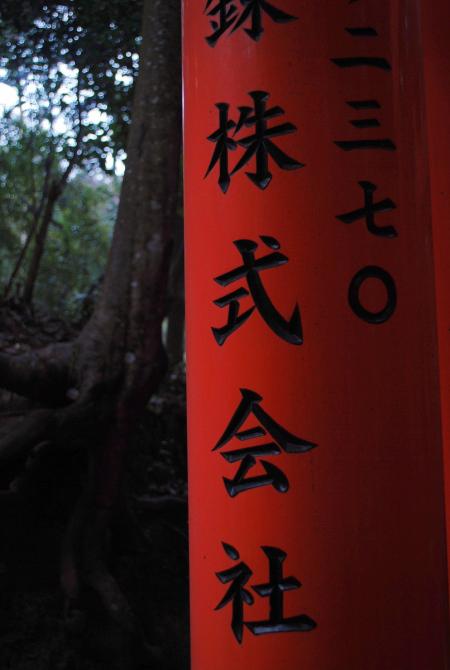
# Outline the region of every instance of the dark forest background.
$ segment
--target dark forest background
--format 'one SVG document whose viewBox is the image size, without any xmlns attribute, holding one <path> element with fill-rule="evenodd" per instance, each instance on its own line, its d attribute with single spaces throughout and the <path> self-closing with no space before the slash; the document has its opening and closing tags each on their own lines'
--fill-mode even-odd
<svg viewBox="0 0 450 670">
<path fill-rule="evenodd" d="M 64 1 L 2 0 L 0 4 L 0 191 L 0 668 L 15 670 L 70 670 L 151 668 L 181 670 L 188 667 L 188 581 L 184 356 L 183 256 L 181 160 L 181 83 L 180 0 L 70 0 Z"/>
</svg>

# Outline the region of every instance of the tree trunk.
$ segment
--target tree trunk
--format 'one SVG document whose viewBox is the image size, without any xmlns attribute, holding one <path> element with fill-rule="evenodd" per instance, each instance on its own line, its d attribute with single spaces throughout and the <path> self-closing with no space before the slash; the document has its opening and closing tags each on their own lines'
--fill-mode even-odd
<svg viewBox="0 0 450 670">
<path fill-rule="evenodd" d="M 61 449 L 83 442 L 89 451 L 89 469 L 86 476 L 86 485 L 69 523 L 63 545 L 61 582 L 66 597 L 67 611 L 77 602 L 82 581 L 96 590 L 111 618 L 129 633 L 135 627 L 133 616 L 114 578 L 107 569 L 107 540 L 111 518 L 117 508 L 124 461 L 131 431 L 153 392 L 157 389 L 167 367 L 167 358 L 162 342 L 161 325 L 167 311 L 167 293 L 174 222 L 176 218 L 181 134 L 181 51 L 180 0 L 144 0 L 143 26 L 139 74 L 136 83 L 125 171 L 116 223 L 106 271 L 99 298 L 92 316 L 76 340 L 19 356 L 0 355 L 1 386 L 39 401 L 39 407 L 25 419 L 18 422 L 3 440 L 0 434 L 0 461 L 23 458 L 38 443 L 55 443 Z M 51 221 L 51 207 L 49 203 L 43 220 Z M 41 229 L 43 244 L 47 227 Z"/>
<path fill-rule="evenodd" d="M 176 213 L 178 174 L 181 134 L 181 100 L 179 0 L 146 0 L 144 5 L 143 36 L 140 57 L 140 68 L 136 86 L 127 152 L 126 169 L 122 186 L 115 230 L 102 288 L 95 311 L 80 338 L 86 351 L 97 349 L 107 353 L 109 368 L 105 375 L 108 380 L 121 376 L 120 404 L 135 409 L 137 399 L 141 410 L 152 390 L 155 364 L 161 357 L 161 324 L 166 312 L 167 289 L 174 222 Z"/>
<path fill-rule="evenodd" d="M 24 301 L 29 304 L 32 300 L 35 286 L 44 250 L 49 228 L 51 224 L 56 203 L 66 187 L 69 178 L 79 158 L 83 131 L 80 119 L 75 148 L 64 172 L 59 180 L 52 181 L 50 185 L 42 216 L 41 223 L 36 235 L 36 239 L 34 251 L 25 285 L 23 297 Z"/>
<path fill-rule="evenodd" d="M 111 248 L 99 298 L 92 316 L 76 340 L 69 346 L 43 349 L 21 356 L 0 355 L 0 367 L 5 385 L 26 396 L 36 397 L 36 387 L 42 397 L 54 398 L 59 384 L 61 404 L 68 404 L 63 417 L 68 413 L 74 416 L 81 407 L 94 415 L 98 425 L 100 409 L 104 410 L 103 418 L 114 416 L 122 426 L 143 409 L 161 377 L 166 363 L 161 334 L 162 321 L 167 312 L 167 290 L 174 223 L 176 214 L 181 134 L 181 91 L 180 0 L 145 0 L 139 74 L 136 84 L 128 146 L 126 168 Z M 47 225 L 59 190 L 54 190 L 49 196 L 43 219 Z M 59 370 L 56 376 L 46 377 L 50 365 Z M 39 244 L 43 244 L 44 232 L 48 227 L 41 225 Z M 46 396 L 43 390 L 47 384 L 51 390 Z"/>
<path fill-rule="evenodd" d="M 58 184 L 53 183 L 50 187 L 47 199 L 40 224 L 37 229 L 34 249 L 27 275 L 24 288 L 23 295 L 24 302 L 28 304 L 32 302 L 34 290 L 44 250 L 49 228 L 53 217 L 55 206 L 61 192 Z M 36 230 L 33 228 L 27 241 L 28 244 Z M 27 248 L 27 244 L 23 250 L 21 256 L 24 257 Z"/>
<path fill-rule="evenodd" d="M 175 228 L 173 257 L 172 258 L 169 286 L 169 308 L 167 324 L 166 347 L 170 365 L 174 366 L 181 362 L 184 356 L 185 342 L 184 332 L 185 328 L 184 273 L 184 255 L 183 232 L 183 217 L 177 217 Z"/>
<path fill-rule="evenodd" d="M 6 287 L 4 291 L 4 299 L 8 298 L 17 276 L 21 268 L 29 247 L 35 235 L 38 224 L 38 220 L 35 216 L 31 226 L 31 227 L 28 233 L 24 244 L 21 250 L 18 258 L 8 281 Z"/>
<path fill-rule="evenodd" d="M 167 290 L 174 221 L 176 216 L 181 130 L 181 48 L 179 0 L 147 0 L 144 5 L 143 36 L 127 154 L 126 170 L 122 187 L 118 215 L 109 260 L 97 307 L 82 336 L 86 352 L 92 351 L 92 343 L 99 343 L 104 356 L 106 342 L 108 386 L 120 378 L 116 407 L 116 436 L 106 444 L 99 471 L 98 500 L 107 505 L 112 504 L 118 489 L 122 455 L 126 446 L 129 427 L 145 406 L 151 394 L 157 387 L 165 370 L 165 354 L 162 344 L 161 324 L 167 309 Z"/>
<path fill-rule="evenodd" d="M 8 298 L 9 295 L 15 280 L 21 268 L 29 247 L 35 235 L 38 228 L 44 206 L 47 201 L 53 163 L 53 148 L 45 162 L 45 175 L 42 192 L 38 206 L 33 206 L 33 220 L 24 244 L 8 281 L 4 293 L 4 299 Z M 33 194 L 33 201 L 35 198 Z"/>
</svg>

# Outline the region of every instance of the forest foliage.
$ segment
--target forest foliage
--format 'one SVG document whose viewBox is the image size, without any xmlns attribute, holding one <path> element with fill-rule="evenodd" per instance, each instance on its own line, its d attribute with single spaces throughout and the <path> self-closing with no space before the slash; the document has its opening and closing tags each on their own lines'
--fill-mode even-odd
<svg viewBox="0 0 450 670">
<path fill-rule="evenodd" d="M 71 179 L 56 205 L 37 281 L 35 299 L 36 307 L 77 320 L 88 306 L 89 299 L 99 282 L 105 264 L 116 214 L 120 182 L 120 177 L 103 175 L 99 171 L 89 174 L 81 170 Z M 0 121 L 1 134 L 0 147 L 0 237 L 2 241 L 0 248 L 0 282 L 3 290 L 7 285 L 33 222 L 33 211 L 42 194 L 44 173 L 44 165 L 49 139 L 47 133 L 41 129 L 31 129 L 20 119 L 4 116 Z M 15 280 L 11 297 L 20 297 L 27 266 L 25 261 Z M 62 165 L 55 166 L 55 171 L 62 172 Z"/>
<path fill-rule="evenodd" d="M 102 278 L 117 211 L 134 82 L 137 73 L 142 1 L 128 1 L 124 12 L 124 1 L 100 2 L 75 1 L 41 3 L 30 0 L 22 3 L 3 1 L 0 8 L 0 81 L 15 91 L 16 103 L 4 108 L 0 121 L 0 290 L 4 298 L 25 299 L 36 307 L 72 320 L 82 319 Z"/>
</svg>

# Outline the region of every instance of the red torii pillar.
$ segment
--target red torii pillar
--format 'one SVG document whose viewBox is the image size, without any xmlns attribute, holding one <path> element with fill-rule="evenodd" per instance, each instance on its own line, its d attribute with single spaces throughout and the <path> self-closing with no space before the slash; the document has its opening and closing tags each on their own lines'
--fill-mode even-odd
<svg viewBox="0 0 450 670">
<path fill-rule="evenodd" d="M 184 0 L 184 74 L 186 270 L 192 670 L 273 670 L 404 670 L 445 670 L 449 662 L 445 529 L 433 269 L 418 4 L 401 0 L 323 2 L 290 0 L 252 1 Z"/>
<path fill-rule="evenodd" d="M 446 494 L 447 526 L 447 538 L 450 538 L 450 214 L 450 78 L 450 3 L 446 0 L 431 3 L 422 0 L 424 64 L 426 88 L 426 107 L 428 126 L 429 157 L 432 205 L 433 236 L 435 260 L 440 363 Z"/>
</svg>

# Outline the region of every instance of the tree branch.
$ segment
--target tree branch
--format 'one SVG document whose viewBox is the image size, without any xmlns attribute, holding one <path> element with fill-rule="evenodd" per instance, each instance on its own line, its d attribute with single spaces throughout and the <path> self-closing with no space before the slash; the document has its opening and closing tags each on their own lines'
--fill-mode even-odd
<svg viewBox="0 0 450 670">
<path fill-rule="evenodd" d="M 45 174 L 43 188 L 40 200 L 39 205 L 33 207 L 33 221 L 27 235 L 26 239 L 7 284 L 4 293 L 4 298 L 7 298 L 10 292 L 16 277 L 21 267 L 29 247 L 37 231 L 45 201 L 46 201 L 49 189 L 49 184 L 53 161 L 53 147 L 45 161 Z"/>
</svg>

